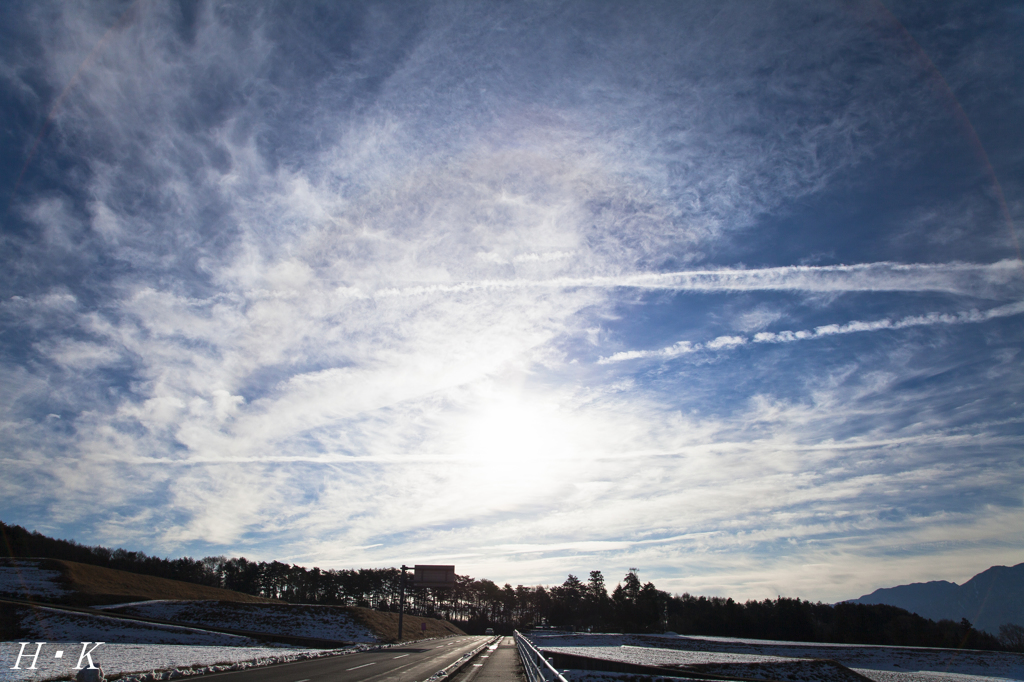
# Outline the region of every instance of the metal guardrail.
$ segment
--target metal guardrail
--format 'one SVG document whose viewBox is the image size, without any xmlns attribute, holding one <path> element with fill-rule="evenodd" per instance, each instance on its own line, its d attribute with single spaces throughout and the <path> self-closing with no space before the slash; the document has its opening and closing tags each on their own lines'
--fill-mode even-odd
<svg viewBox="0 0 1024 682">
<path fill-rule="evenodd" d="M 567 682 L 566 678 L 560 673 L 553 666 L 529 640 L 516 630 L 514 634 L 516 646 L 528 678 L 528 682 Z"/>
</svg>

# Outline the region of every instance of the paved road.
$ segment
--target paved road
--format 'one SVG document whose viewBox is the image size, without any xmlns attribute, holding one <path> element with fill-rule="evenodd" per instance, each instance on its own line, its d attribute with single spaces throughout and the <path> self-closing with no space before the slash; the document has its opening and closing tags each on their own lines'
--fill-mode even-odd
<svg viewBox="0 0 1024 682">
<path fill-rule="evenodd" d="M 337 656 L 204 676 L 218 682 L 421 682 L 492 638 L 476 636 L 463 636 L 417 643 L 386 649 L 341 656 Z"/>
</svg>

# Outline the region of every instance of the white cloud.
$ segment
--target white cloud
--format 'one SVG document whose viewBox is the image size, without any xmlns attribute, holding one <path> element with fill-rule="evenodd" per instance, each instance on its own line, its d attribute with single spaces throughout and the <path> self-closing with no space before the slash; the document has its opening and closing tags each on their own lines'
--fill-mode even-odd
<svg viewBox="0 0 1024 682">
<path fill-rule="evenodd" d="M 102 344 L 64 339 L 57 346 L 46 348 L 40 348 L 41 352 L 65 368 L 73 370 L 87 370 L 115 364 L 122 360 L 122 354 L 116 349 Z"/>
<path fill-rule="evenodd" d="M 885 319 L 870 321 L 852 321 L 841 325 L 837 324 L 825 325 L 809 330 L 770 332 L 758 332 L 751 337 L 737 336 L 721 336 L 704 344 L 681 341 L 671 346 L 657 350 L 639 351 L 622 351 L 598 360 L 599 365 L 636 359 L 653 358 L 668 359 L 697 352 L 703 349 L 712 350 L 729 349 L 749 343 L 789 343 L 836 335 L 885 330 L 896 330 L 920 326 L 974 324 L 1024 313 L 1024 302 L 1017 302 L 980 311 L 976 309 L 954 313 L 931 313 L 906 317 L 895 320 Z"/>
<path fill-rule="evenodd" d="M 781 311 L 763 306 L 759 306 L 751 310 L 746 311 L 738 316 L 734 325 L 737 330 L 745 332 L 754 331 L 758 331 L 783 318 L 785 314 Z"/>
<path fill-rule="evenodd" d="M 497 280 L 469 281 L 380 290 L 374 295 L 382 297 L 461 293 L 485 289 L 517 289 L 524 288 L 553 289 L 592 288 L 602 289 L 625 288 L 682 292 L 733 292 L 756 291 L 839 292 L 933 291 L 967 295 L 1000 297 L 1017 291 L 1020 285 L 1021 263 L 1016 260 L 1005 260 L 991 264 L 974 264 L 964 263 L 930 264 L 871 263 L 835 266 L 787 266 L 774 268 L 702 270 L 660 273 L 641 273 L 615 276 L 561 277 L 549 279 L 514 278 Z"/>
</svg>

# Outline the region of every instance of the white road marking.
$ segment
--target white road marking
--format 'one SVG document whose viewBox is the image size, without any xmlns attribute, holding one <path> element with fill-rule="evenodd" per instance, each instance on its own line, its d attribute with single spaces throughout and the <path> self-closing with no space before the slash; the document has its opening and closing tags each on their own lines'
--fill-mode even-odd
<svg viewBox="0 0 1024 682">
<path fill-rule="evenodd" d="M 310 679 L 308 678 L 305 679 L 296 681 L 297 682 L 310 682 Z"/>
<path fill-rule="evenodd" d="M 366 667 L 370 666 L 375 664 L 375 662 L 371 662 L 371 663 L 364 664 L 362 665 L 347 669 L 347 671 L 349 671 Z"/>
<path fill-rule="evenodd" d="M 362 678 L 364 682 L 369 682 L 373 680 L 384 679 L 394 679 L 393 675 L 395 672 L 407 667 L 415 664 L 417 662 L 410 662 L 395 667 L 376 675 Z M 400 681 L 401 677 L 398 678 Z"/>
<path fill-rule="evenodd" d="M 393 657 L 395 659 L 401 658 L 409 655 L 408 653 Z"/>
</svg>

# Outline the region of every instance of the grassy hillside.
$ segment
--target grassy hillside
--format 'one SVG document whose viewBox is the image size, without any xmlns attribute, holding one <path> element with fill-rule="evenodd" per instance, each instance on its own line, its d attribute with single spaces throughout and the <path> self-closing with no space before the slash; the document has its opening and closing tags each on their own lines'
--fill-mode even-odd
<svg viewBox="0 0 1024 682">
<path fill-rule="evenodd" d="M 405 614 L 404 619 L 402 641 L 412 641 L 423 639 L 465 634 L 462 630 L 447 621 Z M 398 613 L 376 611 L 369 608 L 349 607 L 349 612 L 362 624 L 375 633 L 379 640 L 385 642 L 398 642 Z M 421 628 L 425 622 L 426 629 Z"/>
<path fill-rule="evenodd" d="M 83 606 L 156 599 L 211 600 L 250 603 L 274 603 L 275 601 L 230 590 L 133 573 L 65 560 L 46 560 L 40 563 L 40 568 L 60 571 L 60 581 L 66 589 L 72 590 L 73 594 L 62 601 L 75 605 Z"/>
</svg>

